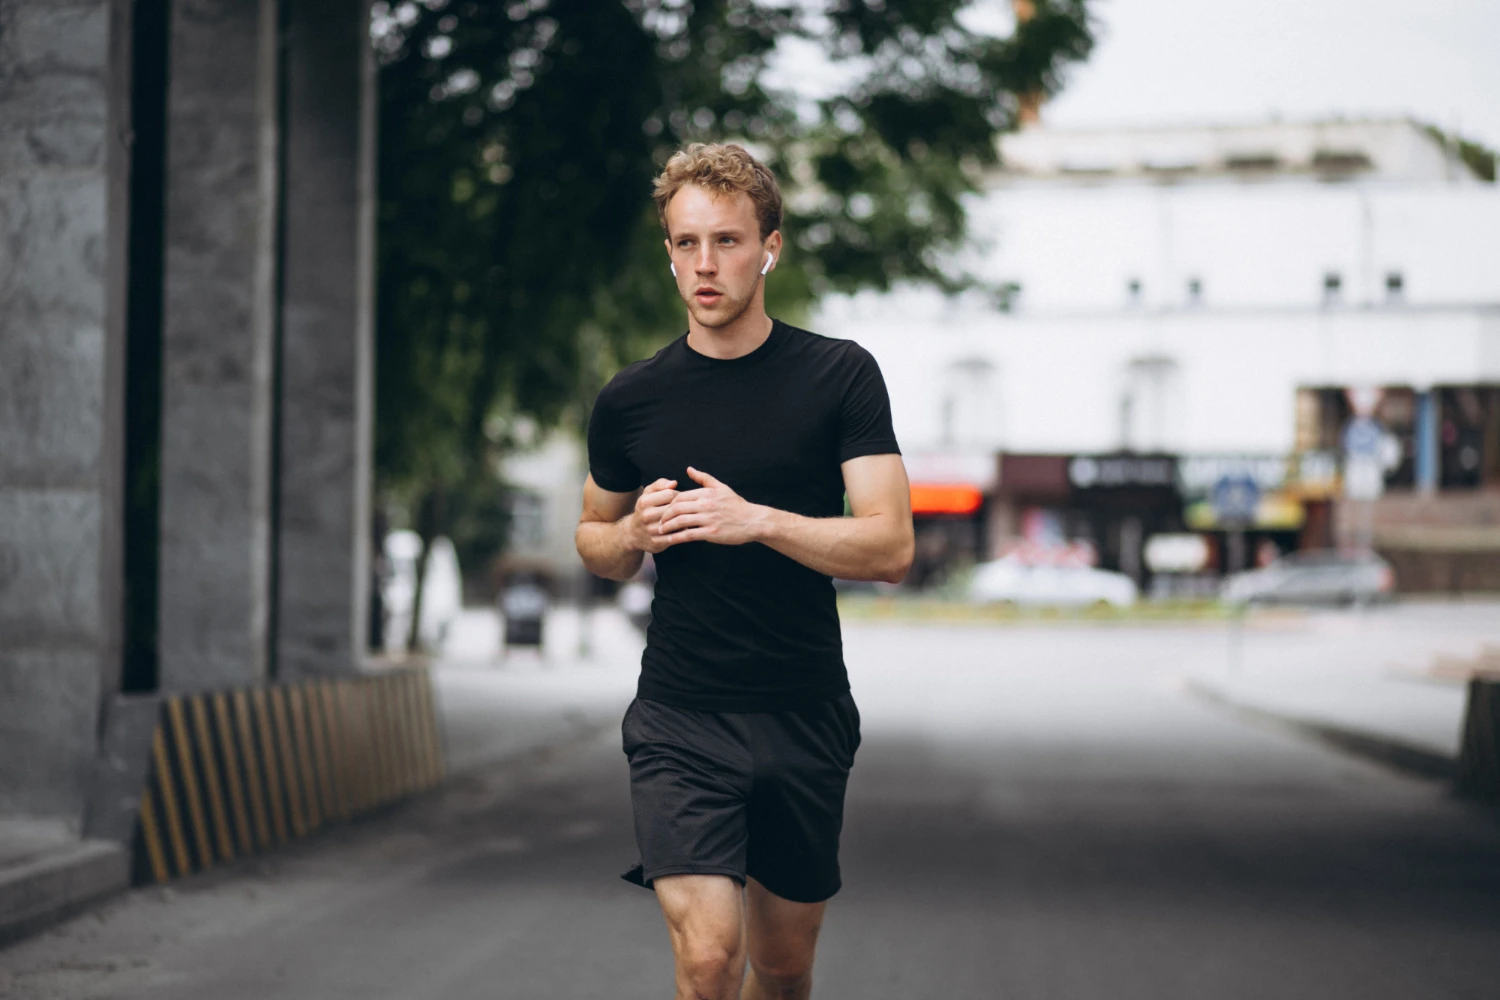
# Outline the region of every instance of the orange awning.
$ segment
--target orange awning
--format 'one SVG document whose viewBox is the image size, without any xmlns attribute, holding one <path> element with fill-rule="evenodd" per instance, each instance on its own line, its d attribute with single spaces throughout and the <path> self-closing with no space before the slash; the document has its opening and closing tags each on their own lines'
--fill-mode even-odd
<svg viewBox="0 0 1500 1000">
<path fill-rule="evenodd" d="M 969 515 L 979 510 L 983 502 L 983 492 L 974 486 L 955 484 L 933 484 L 913 483 L 910 488 L 913 514 L 920 515 L 946 514 L 953 515 Z"/>
</svg>

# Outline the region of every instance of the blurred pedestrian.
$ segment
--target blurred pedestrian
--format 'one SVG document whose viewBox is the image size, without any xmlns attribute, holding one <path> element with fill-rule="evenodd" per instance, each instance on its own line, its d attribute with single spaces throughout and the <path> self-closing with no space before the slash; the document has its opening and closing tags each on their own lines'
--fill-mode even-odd
<svg viewBox="0 0 1500 1000">
<path fill-rule="evenodd" d="M 658 577 L 638 691 L 622 722 L 640 860 L 624 877 L 656 891 L 674 948 L 678 998 L 807 998 L 817 938 L 827 901 L 841 888 L 838 851 L 847 778 L 859 743 L 859 719 L 845 669 L 832 577 L 897 582 L 905 575 L 913 555 L 909 487 L 892 426 L 887 392 L 874 358 L 853 342 L 825 338 L 769 318 L 764 307 L 764 281 L 783 250 L 781 194 L 770 170 L 737 145 L 692 144 L 671 157 L 655 184 L 655 195 L 678 292 L 688 308 L 688 331 L 653 357 L 627 367 L 600 392 L 588 429 L 589 472 L 576 544 L 589 571 L 620 581 L 634 575 L 645 553 L 654 553 Z"/>
</svg>

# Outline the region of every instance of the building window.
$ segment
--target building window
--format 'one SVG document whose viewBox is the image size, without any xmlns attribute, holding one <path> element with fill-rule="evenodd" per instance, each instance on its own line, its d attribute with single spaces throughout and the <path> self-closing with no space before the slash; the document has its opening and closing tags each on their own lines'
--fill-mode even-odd
<svg viewBox="0 0 1500 1000">
<path fill-rule="evenodd" d="M 1477 385 L 1439 389 L 1439 481 L 1442 488 L 1475 488 L 1500 484 L 1500 387 Z"/>
<path fill-rule="evenodd" d="M 1335 303 L 1340 299 L 1342 290 L 1342 278 L 1339 272 L 1325 272 L 1323 279 L 1323 300 L 1325 304 Z"/>
<path fill-rule="evenodd" d="M 1371 159 L 1365 152 L 1357 150 L 1339 150 L 1325 149 L 1316 151 L 1312 159 L 1312 168 L 1326 175 L 1346 175 L 1368 170 L 1374 167 Z"/>
<path fill-rule="evenodd" d="M 1391 271 L 1385 275 L 1385 292 L 1387 301 L 1400 301 L 1404 295 L 1404 277 L 1401 271 Z"/>
<path fill-rule="evenodd" d="M 1246 172 L 1271 172 L 1283 165 L 1281 159 L 1273 152 L 1248 152 L 1228 155 L 1225 159 L 1225 166 L 1229 171 Z"/>
<path fill-rule="evenodd" d="M 1127 283 L 1127 288 L 1128 300 L 1131 305 L 1139 305 L 1142 299 L 1143 286 L 1141 280 L 1137 278 L 1130 278 Z"/>
<path fill-rule="evenodd" d="M 1182 423 L 1182 388 L 1179 364 L 1173 359 L 1163 356 L 1146 356 L 1131 360 L 1126 366 L 1120 404 L 1121 442 L 1122 450 L 1146 452 L 1174 451 L 1179 440 Z"/>
<path fill-rule="evenodd" d="M 1203 297 L 1203 283 L 1201 278 L 1195 276 L 1190 278 L 1187 283 L 1187 292 L 1189 305 L 1198 305 L 1202 303 Z"/>
<path fill-rule="evenodd" d="M 1341 387 L 1300 388 L 1297 393 L 1296 430 L 1296 447 L 1299 452 L 1342 456 L 1344 432 L 1355 415 L 1348 398 L 1348 391 Z M 1382 388 L 1373 415 L 1385 432 L 1394 436 L 1400 446 L 1400 455 L 1395 465 L 1385 470 L 1385 485 L 1389 488 L 1405 489 L 1415 486 L 1417 404 L 1415 392 L 1410 387 L 1388 386 Z"/>
<path fill-rule="evenodd" d="M 995 366 L 985 358 L 974 357 L 957 360 L 949 365 L 944 375 L 944 391 L 942 399 L 942 444 L 949 448 L 989 450 L 1000 446 L 1001 440 L 1001 416 L 997 372 Z"/>
</svg>

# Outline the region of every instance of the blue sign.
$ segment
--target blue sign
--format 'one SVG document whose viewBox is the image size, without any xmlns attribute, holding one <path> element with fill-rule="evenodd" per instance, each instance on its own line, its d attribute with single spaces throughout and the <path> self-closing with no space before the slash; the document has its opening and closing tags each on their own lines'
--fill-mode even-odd
<svg viewBox="0 0 1500 1000">
<path fill-rule="evenodd" d="M 1357 417 L 1348 424 L 1343 434 L 1343 446 L 1346 454 L 1373 458 L 1381 456 L 1385 435 L 1379 423 L 1371 417 Z"/>
<path fill-rule="evenodd" d="M 1220 477 L 1214 485 L 1210 500 L 1217 521 L 1222 525 L 1230 526 L 1249 525 L 1255 522 L 1261 491 L 1254 478 L 1247 472 L 1230 472 Z"/>
</svg>

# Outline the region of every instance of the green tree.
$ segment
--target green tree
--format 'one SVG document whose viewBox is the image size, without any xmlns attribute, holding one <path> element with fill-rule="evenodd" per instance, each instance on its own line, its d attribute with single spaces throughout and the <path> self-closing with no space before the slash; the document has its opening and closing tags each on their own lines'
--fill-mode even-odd
<svg viewBox="0 0 1500 1000">
<path fill-rule="evenodd" d="M 1453 154 L 1480 179 L 1489 183 L 1495 183 L 1497 178 L 1497 167 L 1500 167 L 1500 154 L 1480 143 L 1447 132 L 1433 125 L 1424 125 L 1424 130 L 1447 150 Z"/>
<path fill-rule="evenodd" d="M 955 290 L 967 281 L 947 260 L 965 232 L 962 199 L 996 157 L 996 134 L 1015 126 L 1020 95 L 1054 92 L 1068 63 L 1085 58 L 1093 44 L 1086 0 L 1032 0 L 1013 34 L 997 38 L 965 27 L 967 0 L 831 0 L 823 5 L 745 0 L 408 0 L 375 5 L 373 33 L 381 64 L 376 470 L 381 495 L 407 510 L 424 540 L 464 519 L 475 496 L 493 495 L 493 457 L 506 447 L 505 415 L 524 414 L 545 424 L 584 419 L 594 394 L 615 369 L 682 324 L 681 307 L 669 278 L 648 185 L 667 156 L 684 141 L 742 140 L 777 172 L 789 194 L 786 230 L 790 245 L 767 292 L 773 314 L 798 316 L 818 295 L 916 280 Z M 836 94 L 807 99 L 774 80 L 771 57 L 783 41 L 819 54 L 845 82 Z"/>
</svg>

